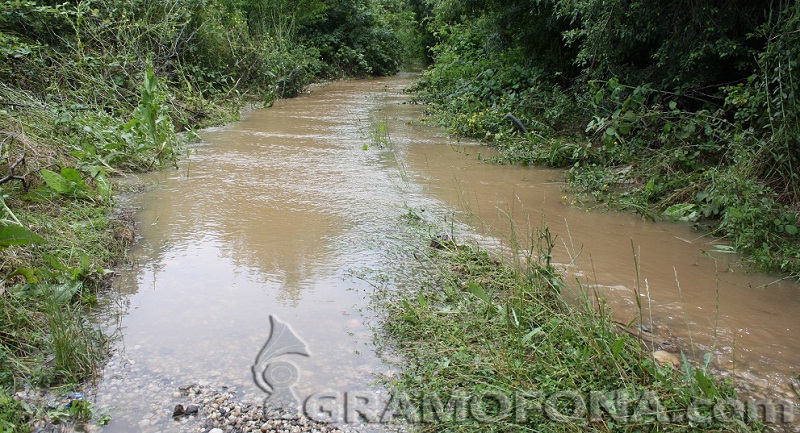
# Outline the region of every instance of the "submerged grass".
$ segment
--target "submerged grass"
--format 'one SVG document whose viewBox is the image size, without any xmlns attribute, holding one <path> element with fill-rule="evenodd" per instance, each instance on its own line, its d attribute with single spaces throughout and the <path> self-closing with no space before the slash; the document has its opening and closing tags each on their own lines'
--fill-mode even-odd
<svg viewBox="0 0 800 433">
<path fill-rule="evenodd" d="M 695 368 L 684 358 L 682 370 L 659 363 L 639 339 L 618 331 L 602 301 L 593 306 L 588 297 L 580 310 L 568 306 L 561 296 L 563 278 L 547 260 L 553 243 L 545 229 L 531 250 L 539 252 L 517 266 L 501 261 L 475 246 L 440 241 L 414 254 L 420 266 L 414 268 L 413 277 L 388 294 L 383 325 L 385 341 L 403 360 L 403 370 L 389 385 L 419 404 L 409 420 L 419 422 L 419 431 L 698 431 L 760 431 L 760 424 L 747 422 L 744 412 L 739 412 L 732 384 L 720 382 L 706 372 L 707 365 Z"/>
</svg>

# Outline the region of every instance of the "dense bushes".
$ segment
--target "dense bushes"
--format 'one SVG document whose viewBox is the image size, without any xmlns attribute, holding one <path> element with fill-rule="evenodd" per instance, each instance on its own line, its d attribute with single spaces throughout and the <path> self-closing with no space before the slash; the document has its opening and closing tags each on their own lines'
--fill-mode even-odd
<svg viewBox="0 0 800 433">
<path fill-rule="evenodd" d="M 800 204 L 800 125 L 799 112 L 800 6 L 793 2 L 714 2 L 635 0 L 505 0 L 501 2 L 474 1 L 464 2 L 428 2 L 428 32 L 437 36 L 433 63 L 418 87 L 420 99 L 429 103 L 434 117 L 457 133 L 491 141 L 504 150 L 508 160 L 568 167 L 572 186 L 601 200 L 651 216 L 659 215 L 706 224 L 765 268 L 800 274 L 800 237 L 797 233 Z M 522 135 L 504 116 L 513 112 L 529 129 Z"/>
</svg>

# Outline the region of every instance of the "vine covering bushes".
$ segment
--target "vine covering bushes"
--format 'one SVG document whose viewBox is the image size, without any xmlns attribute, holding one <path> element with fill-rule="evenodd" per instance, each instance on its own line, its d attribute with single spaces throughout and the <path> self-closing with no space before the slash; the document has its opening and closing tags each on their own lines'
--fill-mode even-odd
<svg viewBox="0 0 800 433">
<path fill-rule="evenodd" d="M 567 167 L 571 186 L 603 202 L 651 216 L 662 216 L 701 224 L 727 239 L 762 268 L 800 274 L 800 239 L 798 217 L 800 198 L 800 5 L 793 1 L 753 1 L 559 0 L 523 0 L 444 2 L 422 0 L 416 6 L 426 14 L 427 30 L 437 43 L 432 50 L 433 63 L 416 90 L 435 118 L 458 134 L 480 138 L 496 144 L 510 161 Z M 528 129 L 523 133 L 504 116 L 512 112 Z"/>
</svg>

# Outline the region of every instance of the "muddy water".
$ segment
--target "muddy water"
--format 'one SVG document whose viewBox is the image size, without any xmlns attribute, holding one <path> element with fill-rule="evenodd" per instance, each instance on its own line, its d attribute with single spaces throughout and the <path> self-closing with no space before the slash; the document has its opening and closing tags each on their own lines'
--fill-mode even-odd
<svg viewBox="0 0 800 433">
<path fill-rule="evenodd" d="M 555 261 L 566 271 L 572 299 L 595 298 L 595 293 L 606 300 L 619 324 L 645 324 L 645 330 L 676 343 L 699 359 L 706 352 L 713 352 L 718 366 L 761 389 L 752 395 L 779 394 L 795 399 L 790 383 L 800 372 L 800 314 L 800 286 L 779 276 L 749 272 L 737 255 L 720 252 L 723 241 L 699 235 L 697 231 L 686 225 L 649 222 L 633 215 L 610 212 L 586 211 L 572 205 L 565 195 L 561 171 L 477 164 L 468 157 L 453 158 L 451 149 L 412 145 L 408 152 L 408 166 L 414 180 L 425 185 L 432 196 L 463 210 L 463 220 L 469 221 L 479 232 L 492 234 L 505 249 L 514 242 L 529 245 L 530 234 L 545 223 L 556 236 Z M 465 148 L 462 152 L 475 154 L 484 150 Z"/>
<path fill-rule="evenodd" d="M 331 84 L 314 88 L 310 94 L 247 114 L 242 122 L 205 132 L 180 169 L 155 175 L 155 188 L 137 198 L 140 239 L 132 252 L 136 264 L 116 281 L 121 314 L 111 327 L 121 337 L 98 390 L 97 403 L 114 417 L 106 432 L 184 431 L 193 427 L 170 420 L 178 386 L 199 383 L 231 389 L 255 400 L 267 396 L 254 382 L 250 368 L 270 335 L 270 316 L 288 324 L 311 356 L 288 355 L 301 371 L 293 389 L 301 396 L 328 389 L 351 390 L 374 389 L 375 375 L 390 373 L 373 348 L 370 313 L 365 311 L 371 287 L 358 275 L 381 266 L 385 243 L 402 237 L 400 217 L 411 208 L 441 218 L 454 213 L 460 222 L 456 235 L 494 247 L 507 245 L 512 221 L 521 236 L 545 221 L 558 236 L 557 261 L 574 277 L 606 297 L 621 322 L 639 315 L 634 289 L 637 283 L 631 242 L 639 255 L 642 314 L 649 328 L 665 329 L 698 352 L 714 349 L 720 365 L 777 392 L 789 392 L 789 380 L 800 363 L 800 314 L 800 287 L 773 277 L 747 274 L 732 255 L 713 253 L 715 242 L 682 225 L 649 223 L 633 215 L 582 211 L 563 198 L 563 176 L 559 171 L 485 164 L 479 159 L 492 151 L 477 145 L 452 142 L 442 131 L 419 124 L 420 107 L 406 103 L 401 90 L 415 78 L 403 75 L 392 78 Z M 391 144 L 375 147 L 372 136 L 379 124 L 385 124 Z"/>
</svg>

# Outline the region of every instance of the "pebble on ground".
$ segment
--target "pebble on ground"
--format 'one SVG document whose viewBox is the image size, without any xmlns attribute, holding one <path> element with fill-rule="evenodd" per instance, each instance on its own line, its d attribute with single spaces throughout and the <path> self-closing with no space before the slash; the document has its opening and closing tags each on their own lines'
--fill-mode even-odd
<svg viewBox="0 0 800 433">
<path fill-rule="evenodd" d="M 278 416 L 267 416 L 262 405 L 238 401 L 235 394 L 225 391 L 220 391 L 196 385 L 181 387 L 181 391 L 188 399 L 191 405 L 199 405 L 199 415 L 203 420 L 204 432 L 211 433 L 251 432 L 304 433 L 350 433 L 350 430 L 346 430 L 331 424 L 315 421 L 301 414 L 290 414 L 284 413 Z"/>
</svg>

